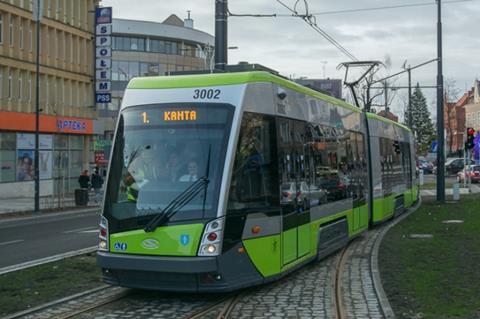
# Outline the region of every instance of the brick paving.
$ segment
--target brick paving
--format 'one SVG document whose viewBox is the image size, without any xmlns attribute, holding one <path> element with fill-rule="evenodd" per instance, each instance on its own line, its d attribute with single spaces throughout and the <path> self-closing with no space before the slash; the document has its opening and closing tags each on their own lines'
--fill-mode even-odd
<svg viewBox="0 0 480 319">
<path fill-rule="evenodd" d="M 308 318 L 331 319 L 336 317 L 335 310 L 333 306 L 334 296 L 335 269 L 340 257 L 339 252 L 321 261 L 312 263 L 275 282 L 246 290 L 240 295 L 231 313 L 230 318 Z M 114 319 L 119 318 L 182 318 L 219 300 L 223 295 L 201 294 L 174 294 L 135 290 L 124 298 L 75 317 L 82 318 Z M 347 318 L 363 319 L 368 318 L 384 318 L 375 290 L 371 273 L 370 256 L 381 228 L 370 231 L 353 241 L 348 250 L 348 254 L 341 278 L 343 301 L 346 310 Z M 121 288 L 113 288 L 62 304 L 24 318 L 51 318 L 74 312 L 81 308 L 97 303 L 125 290 Z M 209 315 L 205 315 L 204 318 L 215 318 L 223 305 L 218 305 Z"/>
<path fill-rule="evenodd" d="M 375 229 L 370 231 L 359 238 L 352 242 L 348 250 L 348 257 L 342 273 L 341 281 L 343 298 L 343 302 L 346 309 L 347 318 L 357 318 L 361 319 L 366 318 L 379 319 L 384 317 L 374 286 L 371 270 L 371 254 L 376 240 L 379 234 L 379 230 Z"/>
</svg>

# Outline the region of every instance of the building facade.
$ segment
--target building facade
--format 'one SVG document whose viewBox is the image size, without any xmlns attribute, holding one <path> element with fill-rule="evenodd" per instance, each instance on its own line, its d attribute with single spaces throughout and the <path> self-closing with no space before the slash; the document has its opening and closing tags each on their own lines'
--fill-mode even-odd
<svg viewBox="0 0 480 319">
<path fill-rule="evenodd" d="M 320 92 L 334 97 L 339 99 L 343 99 L 342 94 L 342 80 L 338 79 L 299 79 L 294 81 L 298 83 Z"/>
<path fill-rule="evenodd" d="M 464 146 L 464 139 L 466 127 L 465 126 L 466 122 L 465 105 L 470 100 L 471 96 L 471 90 L 462 96 L 457 102 L 451 103 L 446 102 L 444 109 L 445 114 L 444 116 L 446 136 L 446 148 L 448 152 L 446 156 L 459 156 L 463 154 Z"/>
<path fill-rule="evenodd" d="M 384 110 L 379 111 L 377 114 L 378 115 L 386 118 L 390 120 L 398 123 L 398 116 L 397 116 L 391 112 L 387 109 L 386 111 Z"/>
<path fill-rule="evenodd" d="M 464 107 L 465 107 L 466 127 L 470 127 L 474 128 L 477 132 L 480 131 L 480 80 L 475 80 L 472 90 L 470 92 L 469 98 Z"/>
<path fill-rule="evenodd" d="M 70 191 L 78 187 L 77 178 L 83 169 L 88 169 L 93 157 L 92 147 L 93 121 L 96 116 L 93 97 L 94 45 L 93 41 L 94 27 L 94 10 L 100 0 L 43 0 L 42 19 L 40 23 L 40 100 L 40 165 L 41 195 L 50 195 L 60 192 Z M 33 18 L 33 0 L 10 0 L 0 2 L 0 197 L 33 196 L 33 175 L 35 116 L 36 60 L 36 36 L 37 24 Z"/>
<path fill-rule="evenodd" d="M 190 71 L 206 69 L 210 68 L 213 51 L 214 37 L 204 32 L 193 28 L 193 20 L 189 17 L 183 21 L 175 15 L 171 15 L 162 23 L 121 19 L 113 19 L 112 40 L 112 68 L 111 72 L 112 94 L 112 103 L 102 105 L 98 107 L 99 119 L 95 124 L 95 132 L 99 137 L 95 142 L 95 153 L 98 158 L 108 159 L 117 116 L 125 89 L 130 79 L 135 77 L 167 75 L 171 72 L 180 71 Z M 103 160 L 104 165 L 108 164 Z"/>
</svg>

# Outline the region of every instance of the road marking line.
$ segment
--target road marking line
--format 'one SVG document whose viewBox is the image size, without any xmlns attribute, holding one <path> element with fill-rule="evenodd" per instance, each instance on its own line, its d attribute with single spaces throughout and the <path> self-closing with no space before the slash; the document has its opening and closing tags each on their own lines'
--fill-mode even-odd
<svg viewBox="0 0 480 319">
<path fill-rule="evenodd" d="M 62 232 L 65 234 L 71 233 L 80 232 L 91 230 L 94 229 L 96 230 L 96 227 L 89 226 L 91 227 L 86 227 L 70 230 Z"/>
<path fill-rule="evenodd" d="M 94 230 L 88 230 L 82 231 L 79 233 L 96 233 L 100 230 L 96 229 L 92 229 Z"/>
<path fill-rule="evenodd" d="M 78 250 L 60 254 L 44 258 L 39 259 L 18 264 L 5 267 L 0 269 L 0 275 L 11 272 L 47 263 L 60 260 L 71 257 L 84 254 L 91 253 L 97 251 L 97 246 L 87 248 Z"/>
<path fill-rule="evenodd" d="M 0 243 L 0 246 L 5 245 L 16 243 L 26 241 L 22 239 L 18 240 L 15 240 L 7 242 Z"/>
</svg>

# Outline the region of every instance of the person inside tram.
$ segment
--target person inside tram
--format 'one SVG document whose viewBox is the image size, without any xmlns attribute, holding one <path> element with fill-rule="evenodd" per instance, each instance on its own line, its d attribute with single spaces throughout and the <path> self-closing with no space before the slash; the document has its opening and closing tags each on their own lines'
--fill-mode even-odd
<svg viewBox="0 0 480 319">
<path fill-rule="evenodd" d="M 199 178 L 198 173 L 198 166 L 196 161 L 194 160 L 190 160 L 187 165 L 187 174 L 184 175 L 180 177 L 179 181 L 182 182 L 194 182 Z"/>
<path fill-rule="evenodd" d="M 127 188 L 127 199 L 130 201 L 136 201 L 138 197 L 138 194 L 141 188 L 151 181 L 159 178 L 161 174 L 161 171 L 158 166 L 158 161 L 155 156 L 154 151 L 151 145 L 147 145 L 143 151 L 139 153 L 137 157 L 132 160 L 128 166 L 128 171 L 124 179 L 124 183 Z"/>
<path fill-rule="evenodd" d="M 166 173 L 170 182 L 174 182 L 178 181 L 180 173 L 181 167 L 181 163 L 178 154 L 174 152 L 173 152 L 169 154 L 168 160 L 166 166 Z"/>
</svg>

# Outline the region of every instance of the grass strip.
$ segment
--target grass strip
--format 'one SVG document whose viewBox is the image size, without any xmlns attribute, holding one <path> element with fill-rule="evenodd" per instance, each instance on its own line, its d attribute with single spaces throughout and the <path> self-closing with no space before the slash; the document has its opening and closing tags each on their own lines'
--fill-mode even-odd
<svg viewBox="0 0 480 319">
<path fill-rule="evenodd" d="M 50 302 L 97 287 L 101 284 L 101 273 L 95 262 L 95 254 L 87 254 L 66 259 L 5 274 L 0 276 L 0 317 L 27 309 Z"/>
<path fill-rule="evenodd" d="M 381 244 L 379 256 L 379 265 L 383 286 L 397 318 L 480 318 L 480 238 L 479 234 L 480 226 L 480 195 L 462 196 L 461 202 L 450 204 L 440 204 L 436 202 L 425 203 L 414 213 L 389 231 Z M 410 239 L 409 234 L 433 234 L 433 239 Z M 443 221 L 452 219 L 465 221 L 460 224 L 444 224 Z"/>
<path fill-rule="evenodd" d="M 429 182 L 427 183 L 423 183 L 425 184 L 421 185 L 421 189 L 435 190 L 437 187 L 437 183 L 435 182 Z M 454 182 L 445 182 L 445 188 L 453 188 L 453 186 Z M 460 183 L 460 187 L 463 187 L 463 183 Z"/>
</svg>

